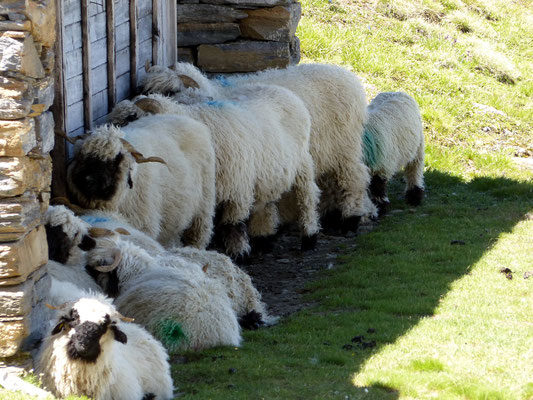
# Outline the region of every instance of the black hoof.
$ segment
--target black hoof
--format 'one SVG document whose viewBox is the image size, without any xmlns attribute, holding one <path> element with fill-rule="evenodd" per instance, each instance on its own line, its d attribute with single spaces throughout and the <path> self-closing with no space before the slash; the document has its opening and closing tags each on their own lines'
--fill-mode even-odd
<svg viewBox="0 0 533 400">
<path fill-rule="evenodd" d="M 251 265 L 252 261 L 250 254 L 246 253 L 248 254 L 243 254 L 233 257 L 232 258 L 233 262 L 238 265 L 240 266 L 244 266 Z"/>
<path fill-rule="evenodd" d="M 381 217 L 385 215 L 389 212 L 390 208 L 390 202 L 388 201 L 378 201 L 376 205 L 378 209 L 378 216 Z"/>
<path fill-rule="evenodd" d="M 420 205 L 424 196 L 424 191 L 421 187 L 415 186 L 407 191 L 405 195 L 405 197 L 407 204 L 414 206 L 416 206 Z"/>
<path fill-rule="evenodd" d="M 301 251 L 306 251 L 315 250 L 316 248 L 318 238 L 318 234 L 313 234 L 315 235 L 307 236 L 303 236 L 301 242 Z"/>
<path fill-rule="evenodd" d="M 341 230 L 342 220 L 342 216 L 340 210 L 334 210 L 326 213 L 321 217 L 320 222 L 323 233 L 327 235 L 336 235 L 340 234 Z"/>
<path fill-rule="evenodd" d="M 254 310 L 239 318 L 238 322 L 243 329 L 251 330 L 255 330 L 264 325 L 265 324 L 262 318 L 262 315 Z"/>
<path fill-rule="evenodd" d="M 345 234 L 351 231 L 355 233 L 357 233 L 361 217 L 359 216 L 351 216 L 353 217 L 349 217 L 342 220 L 341 231 L 344 235 Z"/>
<path fill-rule="evenodd" d="M 268 236 L 264 236 L 254 237 L 250 239 L 252 251 L 255 254 L 265 254 L 273 252 L 274 242 L 277 236 L 273 235 Z"/>
</svg>

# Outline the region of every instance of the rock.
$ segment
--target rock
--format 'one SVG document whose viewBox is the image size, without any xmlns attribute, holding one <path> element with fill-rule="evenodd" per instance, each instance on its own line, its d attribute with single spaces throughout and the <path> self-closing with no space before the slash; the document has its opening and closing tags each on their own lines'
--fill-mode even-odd
<svg viewBox="0 0 533 400">
<path fill-rule="evenodd" d="M 56 13 L 55 0 L 42 0 L 38 1 L 27 1 L 27 5 L 24 12 L 31 21 L 32 25 L 32 30 L 31 32 L 35 41 L 39 42 L 44 46 L 51 47 L 55 44 L 56 38 Z"/>
<path fill-rule="evenodd" d="M 49 156 L 42 158 L 18 157 L 0 157 L 0 198 L 4 197 L 12 197 L 20 195 L 29 190 L 34 190 L 38 192 L 49 190 L 51 177 L 51 161 Z"/>
<path fill-rule="evenodd" d="M 208 4 L 180 4 L 178 7 L 178 24 L 187 23 L 212 23 L 233 22 L 237 20 L 245 18 L 248 16 L 246 12 L 225 6 L 212 5 Z"/>
<path fill-rule="evenodd" d="M 274 41 L 289 42 L 295 34 L 301 15 L 301 7 L 300 3 L 294 3 L 288 6 L 278 6 L 270 8 L 262 8 L 254 10 L 247 10 L 248 17 L 240 21 L 241 35 L 246 38 Z"/>
<path fill-rule="evenodd" d="M 52 106 L 54 99 L 54 78 L 50 76 L 38 81 L 34 86 L 35 92 L 34 105 L 42 105 L 43 111 L 47 109 Z"/>
<path fill-rule="evenodd" d="M 196 23 L 178 24 L 178 43 L 182 46 L 186 46 L 202 44 L 221 43 L 236 39 L 240 34 L 239 24 L 233 23 L 212 23 L 206 24 Z"/>
<path fill-rule="evenodd" d="M 37 144 L 34 120 L 30 118 L 23 118 L 25 119 L 16 120 L 0 121 L 0 156 L 26 156 Z"/>
<path fill-rule="evenodd" d="M 289 44 L 290 60 L 290 65 L 295 65 L 299 63 L 301 58 L 300 44 L 300 40 L 297 36 L 293 36 Z"/>
<path fill-rule="evenodd" d="M 0 76 L 0 119 L 6 119 L 11 120 L 23 118 L 31 112 L 31 107 L 34 100 L 34 88 L 28 82 L 16 79 Z M 0 64 L 2 61 L 1 54 L 0 56 Z"/>
<path fill-rule="evenodd" d="M 55 52 L 53 47 L 43 47 L 41 53 L 41 62 L 46 74 L 52 74 L 55 64 Z"/>
<path fill-rule="evenodd" d="M 22 317 L 16 317 L 18 318 L 4 319 L 0 318 L 0 357 L 9 357 L 14 355 L 18 350 L 23 340 L 29 332 L 29 320 Z"/>
<path fill-rule="evenodd" d="M 198 66 L 207 72 L 253 72 L 259 70 L 270 68 L 283 68 L 289 65 L 289 44 L 280 42 L 242 41 L 232 43 L 211 45 L 200 45 L 198 48 Z"/>
<path fill-rule="evenodd" d="M 280 5 L 287 5 L 291 3 L 291 0 L 201 0 L 201 3 L 208 4 L 225 5 L 229 5 L 238 6 L 239 8 L 250 7 L 272 7 Z"/>
<path fill-rule="evenodd" d="M 43 113 L 35 118 L 35 131 L 38 145 L 38 149 L 42 155 L 49 153 L 53 149 L 54 145 L 55 134 L 54 129 L 54 121 L 52 112 L 48 111 Z"/>
<path fill-rule="evenodd" d="M 32 299 L 33 281 L 27 281 L 23 283 L 15 286 L 4 287 L 0 287 L 0 318 L 22 316 L 26 315 L 31 311 Z"/>
<path fill-rule="evenodd" d="M 40 204 L 35 194 L 31 193 L 26 193 L 22 196 L 4 199 L 0 199 L 0 242 L 7 242 L 16 241 L 22 238 L 30 231 L 37 227 L 40 222 L 42 216 Z"/>
<path fill-rule="evenodd" d="M 196 61 L 195 52 L 193 48 L 185 47 L 178 47 L 178 61 L 181 62 L 186 62 L 196 64 Z"/>
<path fill-rule="evenodd" d="M 0 47 L 3 50 L 0 54 L 0 72 L 10 71 L 13 72 L 18 72 L 26 76 L 39 79 L 45 76 L 44 70 L 35 46 L 32 36 L 28 32 L 8 31 L 0 32 Z"/>
<path fill-rule="evenodd" d="M 4 21 L 0 21 L 0 31 L 30 31 L 31 29 L 31 22 L 29 21 L 6 21 L 2 20 Z"/>
<path fill-rule="evenodd" d="M 24 282 L 29 275 L 47 262 L 48 258 L 48 249 L 44 227 L 40 226 L 32 231 L 22 239 L 16 242 L 0 244 L 0 286 L 9 286 L 18 284 Z"/>
</svg>

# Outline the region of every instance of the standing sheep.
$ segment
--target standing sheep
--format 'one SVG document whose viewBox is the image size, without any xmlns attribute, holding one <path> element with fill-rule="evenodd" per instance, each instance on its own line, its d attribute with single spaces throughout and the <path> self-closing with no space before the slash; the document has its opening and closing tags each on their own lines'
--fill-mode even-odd
<svg viewBox="0 0 533 400">
<path fill-rule="evenodd" d="M 386 183 L 397 172 L 403 168 L 406 182 L 405 194 L 406 202 L 411 205 L 416 206 L 420 204 L 424 195 L 424 136 L 419 108 L 415 99 L 404 92 L 385 92 L 379 94 L 373 99 L 368 108 L 368 120 L 365 126 L 365 143 L 364 147 L 365 161 L 372 172 L 372 179 L 369 187 L 373 201 L 377 204 L 381 216 L 385 213 L 389 205 L 386 189 Z"/>
<path fill-rule="evenodd" d="M 173 395 L 173 387 L 166 350 L 146 330 L 132 323 L 124 322 L 126 319 L 120 315 L 105 296 L 83 292 L 74 285 L 53 280 L 50 300 L 68 299 L 70 301 L 61 306 L 54 327 L 50 329 L 42 344 L 35 361 L 35 371 L 42 376 L 43 385 L 59 397 L 74 396 L 88 396 L 96 400 L 137 400 L 154 399 L 158 400 L 171 399 Z"/>
<path fill-rule="evenodd" d="M 225 78 L 209 80 L 193 65 L 186 63 L 177 63 L 174 70 L 157 67 L 151 67 L 144 79 L 144 92 L 173 94 L 178 101 L 204 101 L 210 98 L 221 100 L 230 95 L 242 85 L 253 83 L 260 83 L 277 85 L 287 88 L 302 99 L 311 116 L 310 152 L 314 162 L 317 182 L 321 190 L 332 184 L 340 195 L 335 202 L 323 195 L 321 199 L 321 211 L 326 224 L 329 217 L 340 212 L 342 218 L 340 222 L 343 231 L 356 230 L 361 216 L 374 217 L 378 214 L 376 208 L 368 198 L 367 188 L 370 181 L 369 169 L 363 163 L 362 147 L 363 125 L 366 119 L 367 102 L 364 89 L 356 75 L 338 66 L 319 64 L 303 64 L 289 67 L 285 69 L 272 69 L 252 74 L 235 75 Z M 290 210 L 295 208 L 289 204 L 295 199 L 286 199 L 283 204 L 290 209 L 282 212 L 285 218 L 295 219 Z"/>
<path fill-rule="evenodd" d="M 250 230 L 251 236 L 268 236 L 276 233 L 277 211 L 276 204 L 284 193 L 293 188 L 298 206 L 302 236 L 302 250 L 314 248 L 319 228 L 317 209 L 319 191 L 314 180 L 314 167 L 309 151 L 309 115 L 303 103 L 291 92 L 281 87 L 262 85 L 244 85 L 225 101 L 202 102 L 189 105 L 180 104 L 162 95 L 139 96 L 134 103 L 128 101 L 119 103 L 109 116 L 109 122 L 121 124 L 144 113 L 169 113 L 189 116 L 204 123 L 210 128 L 216 155 L 216 181 L 217 203 L 222 206 L 220 228 L 226 252 L 234 258 L 246 256 L 250 250 L 244 220 L 251 219 Z"/>
<path fill-rule="evenodd" d="M 215 185 L 214 180 L 215 164 L 214 153 L 209 130 L 204 125 L 189 118 L 172 115 L 158 115 L 136 121 L 121 129 L 111 125 L 100 127 L 81 143 L 76 143 L 74 160 L 69 166 L 67 176 L 68 187 L 78 202 L 85 207 L 119 211 L 133 225 L 165 245 L 181 245 L 180 239 L 187 244 L 203 249 L 211 239 L 215 198 Z M 155 154 L 159 157 L 144 158 L 139 151 L 148 154 Z M 146 165 L 137 165 L 142 162 L 153 162 Z"/>
</svg>

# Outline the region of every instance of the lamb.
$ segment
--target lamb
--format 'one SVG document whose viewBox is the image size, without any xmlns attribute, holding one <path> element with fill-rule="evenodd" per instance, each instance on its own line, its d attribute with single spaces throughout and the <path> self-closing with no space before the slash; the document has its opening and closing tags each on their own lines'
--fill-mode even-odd
<svg viewBox="0 0 533 400">
<path fill-rule="evenodd" d="M 121 315 L 104 295 L 85 292 L 71 284 L 59 282 L 53 279 L 50 299 L 55 300 L 68 299 L 58 308 L 59 313 L 43 342 L 35 360 L 35 371 L 40 374 L 44 386 L 59 397 L 74 396 L 87 396 L 97 400 L 114 400 L 169 399 L 173 398 L 173 386 L 166 350 L 143 327 L 124 321 L 132 321 Z"/>
<path fill-rule="evenodd" d="M 108 122 L 121 124 L 140 115 L 152 113 L 170 113 L 189 116 L 204 123 L 210 128 L 215 148 L 216 160 L 216 182 L 217 202 L 222 208 L 220 228 L 226 253 L 237 259 L 247 256 L 250 251 L 245 222 L 250 216 L 250 232 L 253 237 L 262 237 L 272 235 L 276 232 L 277 212 L 276 203 L 284 193 L 293 188 L 298 206 L 302 238 L 302 250 L 314 248 L 319 228 L 317 209 L 319 191 L 314 180 L 314 166 L 309 151 L 309 115 L 303 103 L 288 90 L 277 86 L 257 85 L 244 85 L 224 101 L 202 102 L 189 105 L 179 104 L 162 95 L 139 96 L 135 102 L 120 102 L 109 116 Z"/>
<path fill-rule="evenodd" d="M 273 324 L 277 321 L 277 317 L 269 316 L 265 305 L 261 300 L 261 295 L 254 286 L 249 276 L 232 262 L 227 256 L 213 251 L 202 250 L 190 247 L 176 248 L 166 250 L 156 241 L 130 225 L 118 214 L 110 211 L 92 210 L 85 210 L 75 206 L 65 199 L 56 198 L 51 201 L 55 203 L 61 202 L 68 205 L 82 215 L 75 217 L 73 211 L 57 206 L 51 208 L 69 214 L 61 219 L 65 221 L 64 230 L 75 232 L 76 226 L 87 232 L 86 224 L 90 225 L 89 231 L 93 234 L 112 236 L 120 234 L 120 238 L 144 249 L 151 256 L 157 259 L 158 264 L 173 268 L 193 268 L 198 271 L 198 267 L 208 265 L 203 274 L 220 283 L 223 287 L 239 320 L 240 325 L 245 329 L 254 329 L 260 326 Z M 80 272 L 87 278 L 88 274 L 84 270 Z M 60 273 L 57 278 L 63 280 Z M 91 277 L 90 283 L 95 284 Z M 99 291 L 100 286 L 96 285 Z M 95 232 L 95 228 L 100 230 Z"/>
<path fill-rule="evenodd" d="M 272 69 L 252 74 L 236 75 L 209 80 L 193 65 L 186 63 L 177 63 L 173 70 L 161 67 L 153 67 L 148 70 L 143 83 L 145 93 L 159 93 L 174 94 L 176 100 L 192 102 L 210 99 L 221 100 L 230 95 L 242 85 L 253 83 L 260 83 L 277 85 L 287 88 L 302 99 L 310 114 L 312 123 L 311 127 L 310 150 L 315 166 L 316 179 L 321 191 L 331 184 L 340 195 L 335 200 L 322 195 L 320 209 L 325 224 L 338 213 L 343 218 L 335 224 L 340 224 L 343 231 L 356 230 L 361 217 L 377 217 L 377 209 L 368 198 L 367 188 L 370 181 L 370 173 L 363 161 L 362 148 L 363 126 L 366 119 L 367 102 L 364 89 L 356 75 L 338 66 L 319 64 L 303 64 L 289 67 L 285 69 Z M 294 219 L 291 203 L 295 199 L 285 199 L 284 204 L 288 209 L 280 212 L 286 218 Z"/>
<path fill-rule="evenodd" d="M 158 338 L 172 354 L 176 350 L 191 349 L 196 350 L 219 345 L 239 346 L 241 341 L 240 329 L 236 314 L 224 289 L 221 285 L 206 276 L 200 265 L 188 262 L 182 258 L 182 268 L 169 268 L 160 264 L 158 258 L 150 256 L 146 251 L 118 237 L 99 238 L 97 246 L 88 252 L 88 268 L 93 270 L 97 281 L 104 287 L 104 292 L 110 295 L 117 296 L 114 303 L 120 312 L 132 317 Z"/>
<path fill-rule="evenodd" d="M 368 108 L 368 120 L 365 125 L 364 138 L 364 147 L 365 161 L 372 172 L 372 179 L 369 187 L 373 200 L 377 205 L 381 216 L 385 213 L 389 205 L 389 201 L 386 193 L 386 183 L 397 172 L 403 168 L 406 183 L 405 192 L 406 203 L 417 207 L 422 201 L 424 194 L 424 136 L 419 108 L 415 99 L 404 92 L 385 92 L 379 94 L 373 99 Z"/>
<path fill-rule="evenodd" d="M 68 186 L 74 197 L 83 207 L 119 211 L 129 222 L 166 246 L 186 244 L 203 249 L 209 242 L 212 232 L 215 197 L 215 159 L 209 131 L 206 126 L 189 118 L 175 115 L 160 115 L 141 119 L 123 128 L 107 125 L 95 129 L 92 135 L 76 143 L 74 159 L 68 168 L 67 177 Z M 139 151 L 159 156 L 146 158 Z M 145 162 L 152 162 L 144 166 L 137 165 Z M 157 133 L 157 140 L 153 140 L 153 133 Z"/>
</svg>

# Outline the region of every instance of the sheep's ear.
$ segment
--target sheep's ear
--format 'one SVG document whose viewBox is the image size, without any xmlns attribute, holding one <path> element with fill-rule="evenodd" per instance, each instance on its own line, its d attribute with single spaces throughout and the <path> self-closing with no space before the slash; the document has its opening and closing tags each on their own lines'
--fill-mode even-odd
<svg viewBox="0 0 533 400">
<path fill-rule="evenodd" d="M 78 246 L 81 250 L 86 251 L 88 251 L 94 249 L 96 246 L 96 241 L 92 238 L 87 235 L 84 235 L 82 240 L 80 244 Z"/>
<path fill-rule="evenodd" d="M 199 89 L 200 87 L 200 85 L 192 78 L 186 75 L 181 74 L 177 76 L 181 79 L 181 80 L 185 88 L 194 88 Z"/>
<path fill-rule="evenodd" d="M 126 344 L 127 344 L 127 335 L 122 331 L 115 325 L 112 325 L 111 328 L 112 332 L 113 330 L 115 340 L 116 340 L 121 343 Z"/>
</svg>

